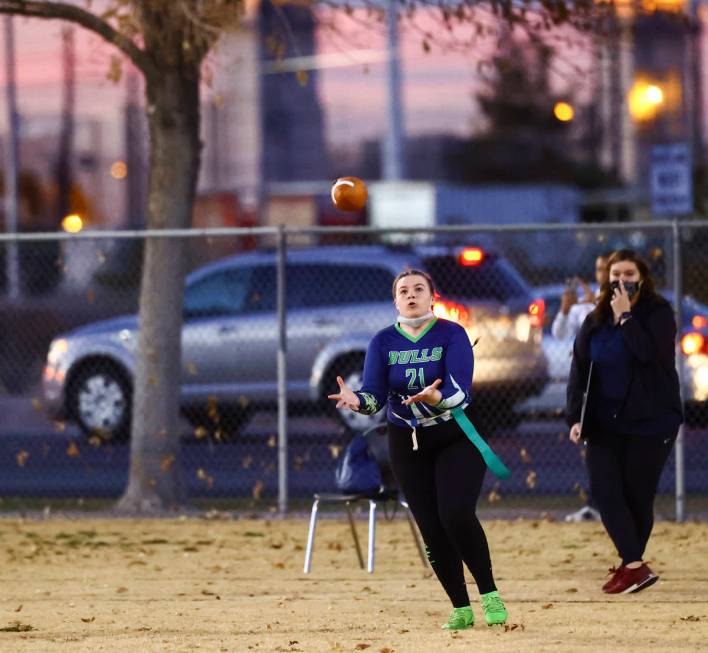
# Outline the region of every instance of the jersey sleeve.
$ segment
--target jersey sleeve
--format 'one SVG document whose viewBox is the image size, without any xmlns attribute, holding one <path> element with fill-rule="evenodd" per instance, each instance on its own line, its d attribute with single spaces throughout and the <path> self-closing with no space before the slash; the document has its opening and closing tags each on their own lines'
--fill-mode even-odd
<svg viewBox="0 0 708 653">
<path fill-rule="evenodd" d="M 441 401 L 433 407 L 438 409 L 448 410 L 469 402 L 471 394 L 471 386 L 474 364 L 474 357 L 472 347 L 467 334 L 463 328 L 457 327 L 453 332 L 446 349 L 444 357 L 445 374 L 441 384 L 438 388 L 442 395 Z"/>
<path fill-rule="evenodd" d="M 367 415 L 374 414 L 386 405 L 388 394 L 388 370 L 382 348 L 381 338 L 377 335 L 373 338 L 368 347 L 365 359 L 363 384 L 360 390 L 355 392 L 360 402 L 359 413 Z"/>
</svg>

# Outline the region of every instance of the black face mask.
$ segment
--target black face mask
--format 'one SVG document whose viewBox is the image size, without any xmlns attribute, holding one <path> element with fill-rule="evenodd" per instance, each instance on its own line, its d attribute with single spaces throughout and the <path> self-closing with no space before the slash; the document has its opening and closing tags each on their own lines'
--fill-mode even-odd
<svg viewBox="0 0 708 653">
<path fill-rule="evenodd" d="M 639 292 L 641 282 L 624 282 L 624 288 L 630 300 Z M 619 281 L 612 281 L 611 286 L 613 290 L 618 289 L 620 285 Z"/>
</svg>

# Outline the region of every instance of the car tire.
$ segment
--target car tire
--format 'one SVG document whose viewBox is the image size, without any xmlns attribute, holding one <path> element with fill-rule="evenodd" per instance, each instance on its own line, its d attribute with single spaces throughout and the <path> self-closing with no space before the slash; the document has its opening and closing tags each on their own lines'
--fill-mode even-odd
<svg viewBox="0 0 708 653">
<path fill-rule="evenodd" d="M 324 389 L 324 397 L 328 404 L 330 412 L 345 429 L 349 434 L 361 433 L 386 421 L 386 412 L 385 407 L 373 415 L 365 415 L 346 409 L 337 409 L 334 401 L 327 399 L 327 395 L 339 392 L 336 377 L 341 376 L 346 384 L 352 389 L 357 390 L 361 387 L 363 381 L 364 353 L 352 353 L 335 360 L 330 369 Z"/>
<path fill-rule="evenodd" d="M 83 432 L 88 436 L 97 436 L 105 440 L 122 441 L 129 439 L 132 407 L 132 389 L 125 373 L 115 364 L 108 362 L 94 362 L 83 367 L 70 382 L 67 394 L 67 414 L 75 420 Z"/>
</svg>

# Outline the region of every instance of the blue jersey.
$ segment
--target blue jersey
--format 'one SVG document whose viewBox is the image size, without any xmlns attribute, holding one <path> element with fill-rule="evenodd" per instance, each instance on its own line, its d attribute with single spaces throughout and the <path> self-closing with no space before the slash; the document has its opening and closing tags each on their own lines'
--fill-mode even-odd
<svg viewBox="0 0 708 653">
<path fill-rule="evenodd" d="M 375 335 L 368 348 L 365 361 L 363 386 L 357 393 L 361 414 L 373 414 L 388 404 L 387 419 L 398 426 L 423 427 L 442 423 L 452 418 L 451 411 L 455 407 L 465 408 L 470 401 L 470 390 L 474 364 L 472 347 L 466 331 L 458 324 L 447 320 L 434 318 L 430 325 L 416 337 L 407 334 L 398 323 L 382 330 Z M 442 382 L 438 389 L 442 395 L 440 403 L 435 406 L 420 402 L 405 406 L 402 401 L 416 394 L 436 380 L 441 378 Z"/>
</svg>

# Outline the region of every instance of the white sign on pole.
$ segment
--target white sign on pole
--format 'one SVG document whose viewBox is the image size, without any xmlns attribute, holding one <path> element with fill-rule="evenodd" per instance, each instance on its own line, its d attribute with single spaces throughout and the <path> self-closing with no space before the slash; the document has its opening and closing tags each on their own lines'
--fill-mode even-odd
<svg viewBox="0 0 708 653">
<path fill-rule="evenodd" d="M 651 147 L 651 191 L 652 213 L 657 216 L 675 216 L 691 213 L 693 209 L 692 175 L 691 156 L 688 144 L 684 143 L 674 143 L 676 144 L 658 145 Z"/>
</svg>

